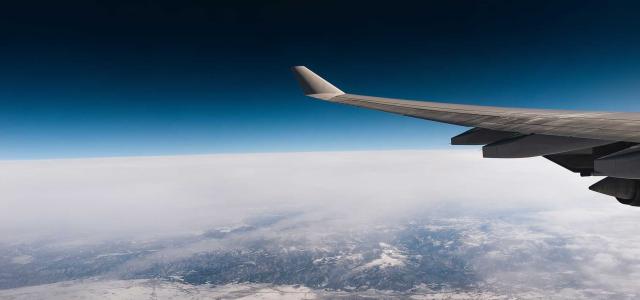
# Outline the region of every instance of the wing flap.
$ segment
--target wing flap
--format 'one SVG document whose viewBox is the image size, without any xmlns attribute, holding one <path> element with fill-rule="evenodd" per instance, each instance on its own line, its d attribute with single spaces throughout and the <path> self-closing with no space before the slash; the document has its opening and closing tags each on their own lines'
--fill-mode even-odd
<svg viewBox="0 0 640 300">
<path fill-rule="evenodd" d="M 612 143 L 608 141 L 570 137 L 544 135 L 540 134 L 532 134 L 499 141 L 487 145 L 482 148 L 484 158 L 521 158 L 548 155 L 589 148 L 596 147 Z"/>
</svg>

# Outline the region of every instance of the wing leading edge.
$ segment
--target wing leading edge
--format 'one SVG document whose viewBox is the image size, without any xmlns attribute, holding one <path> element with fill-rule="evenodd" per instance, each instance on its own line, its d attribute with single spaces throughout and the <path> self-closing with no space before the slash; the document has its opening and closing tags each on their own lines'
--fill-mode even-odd
<svg viewBox="0 0 640 300">
<path fill-rule="evenodd" d="M 544 156 L 566 168 L 584 176 L 599 175 L 611 177 L 589 187 L 593 190 L 617 197 L 622 203 L 640 206 L 640 148 L 632 147 L 640 142 L 640 113 L 604 112 L 517 108 L 456 104 L 375 97 L 345 93 L 304 66 L 297 66 L 292 68 L 305 94 L 314 98 L 434 121 L 464 126 L 474 128 L 451 139 L 453 144 L 466 144 L 483 145 L 483 156 L 497 158 L 513 158 L 539 156 Z"/>
</svg>

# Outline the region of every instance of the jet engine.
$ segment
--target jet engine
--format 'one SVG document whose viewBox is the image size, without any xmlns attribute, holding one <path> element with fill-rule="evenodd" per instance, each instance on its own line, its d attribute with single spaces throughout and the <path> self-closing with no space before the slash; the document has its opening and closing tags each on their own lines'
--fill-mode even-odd
<svg viewBox="0 0 640 300">
<path fill-rule="evenodd" d="M 640 206 L 640 144 L 625 142 L 617 142 L 579 138 L 554 136 L 537 134 L 525 135 L 517 133 L 474 128 L 452 138 L 451 143 L 455 145 L 483 145 L 483 156 L 491 158 L 513 158 L 542 156 L 582 176 L 608 176 L 589 187 L 590 190 L 615 197 L 620 203 L 633 206 Z"/>
<path fill-rule="evenodd" d="M 588 187 L 590 190 L 615 197 L 620 203 L 633 206 L 640 206 L 640 180 L 609 177 L 607 177 Z"/>
</svg>

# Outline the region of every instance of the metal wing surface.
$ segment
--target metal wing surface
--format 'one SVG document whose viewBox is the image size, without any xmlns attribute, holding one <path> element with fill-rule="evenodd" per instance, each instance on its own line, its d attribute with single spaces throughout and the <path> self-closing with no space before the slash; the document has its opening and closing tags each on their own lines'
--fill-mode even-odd
<svg viewBox="0 0 640 300">
<path fill-rule="evenodd" d="M 640 149 L 634 146 L 640 142 L 640 113 L 583 111 L 517 108 L 456 104 L 426 101 L 419 101 L 367 96 L 345 93 L 304 66 L 297 66 L 292 68 L 306 96 L 326 101 L 345 104 L 439 122 L 471 127 L 468 131 L 452 138 L 451 142 L 455 145 L 483 145 L 483 156 L 494 158 L 513 158 L 543 156 L 564 167 L 583 176 L 610 176 L 590 187 L 593 190 L 616 197 L 625 204 L 640 205 Z"/>
</svg>

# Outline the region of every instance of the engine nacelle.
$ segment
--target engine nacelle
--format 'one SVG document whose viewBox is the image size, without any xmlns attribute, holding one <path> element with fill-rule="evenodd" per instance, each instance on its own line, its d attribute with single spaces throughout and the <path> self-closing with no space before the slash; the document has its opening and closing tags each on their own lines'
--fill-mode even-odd
<svg viewBox="0 0 640 300">
<path fill-rule="evenodd" d="M 640 180 L 620 178 L 607 177 L 588 187 L 590 190 L 615 197 L 622 204 L 633 206 L 640 206 Z"/>
</svg>

